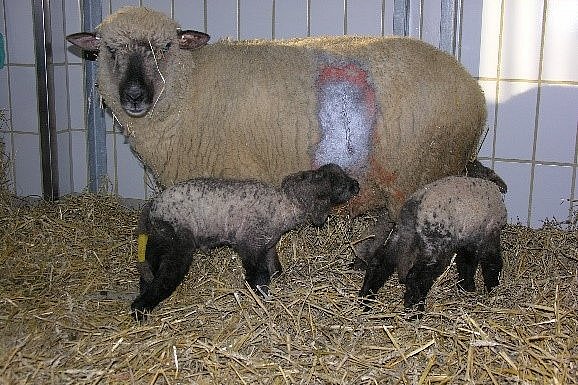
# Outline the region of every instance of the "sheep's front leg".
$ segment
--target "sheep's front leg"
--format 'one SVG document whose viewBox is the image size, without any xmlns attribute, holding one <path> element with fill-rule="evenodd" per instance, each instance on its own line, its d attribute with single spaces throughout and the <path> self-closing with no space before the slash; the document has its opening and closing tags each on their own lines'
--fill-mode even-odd
<svg viewBox="0 0 578 385">
<path fill-rule="evenodd" d="M 245 272 L 245 279 L 253 290 L 258 294 L 262 296 L 268 295 L 268 287 L 270 283 L 270 274 L 269 265 L 270 263 L 275 270 L 277 262 L 280 268 L 280 264 L 279 261 L 270 261 L 269 250 L 265 249 L 256 249 L 249 247 L 240 247 L 237 251 L 240 255 Z"/>
<path fill-rule="evenodd" d="M 393 274 L 395 267 L 391 261 L 391 257 L 387 253 L 387 246 L 382 245 L 369 260 L 362 288 L 359 293 L 359 296 L 371 298 L 375 298 L 378 291 L 384 284 L 389 277 Z"/>
<path fill-rule="evenodd" d="M 441 275 L 447 266 L 447 264 L 442 263 L 428 264 L 424 262 L 417 262 L 410 270 L 406 278 L 406 290 L 404 296 L 404 305 L 407 310 L 417 305 L 417 310 L 423 312 L 425 309 L 425 303 L 426 297 L 436 279 Z M 426 258 L 426 260 L 437 260 L 434 258 Z M 441 256 L 439 260 L 444 260 Z"/>
<path fill-rule="evenodd" d="M 274 245 L 267 250 L 266 255 L 266 262 L 268 271 L 271 278 L 282 273 L 283 269 L 278 257 L 276 250 L 276 246 Z"/>
<path fill-rule="evenodd" d="M 177 246 L 158 248 L 152 245 L 151 249 L 157 251 L 158 255 L 150 256 L 155 262 L 154 277 L 152 281 L 145 284 L 141 289 L 140 295 L 135 299 L 131 305 L 134 317 L 138 320 L 144 319 L 144 313 L 152 311 L 159 303 L 169 297 L 183 280 L 189 269 L 192 259 L 192 251 L 188 248 L 182 248 L 177 251 Z"/>
<path fill-rule="evenodd" d="M 489 292 L 499 284 L 499 275 L 503 267 L 503 263 L 500 245 L 500 230 L 496 230 L 489 235 L 480 247 L 478 251 L 480 258 L 480 264 L 482 269 L 482 273 L 487 291 Z"/>
</svg>

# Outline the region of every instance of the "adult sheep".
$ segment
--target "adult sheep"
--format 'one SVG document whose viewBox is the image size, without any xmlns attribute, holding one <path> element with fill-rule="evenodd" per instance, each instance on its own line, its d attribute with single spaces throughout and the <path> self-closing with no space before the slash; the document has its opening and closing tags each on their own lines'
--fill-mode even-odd
<svg viewBox="0 0 578 385">
<path fill-rule="evenodd" d="M 68 36 L 69 41 L 85 50 L 98 53 L 99 69 L 98 90 L 123 127 L 132 148 L 164 187 L 196 176 L 255 179 L 279 185 L 282 176 L 328 163 L 337 163 L 361 184 L 360 194 L 347 204 L 353 216 L 373 209 L 384 208 L 391 219 L 395 219 L 404 200 L 421 186 L 447 175 L 463 174 L 468 159 L 473 159 L 486 119 L 485 101 L 479 85 L 453 57 L 419 40 L 400 37 L 320 37 L 276 41 L 260 40 L 207 44 L 209 36 L 203 33 L 180 29 L 178 23 L 161 13 L 141 7 L 127 7 L 118 10 L 103 21 L 95 32 L 84 32 Z"/>
</svg>

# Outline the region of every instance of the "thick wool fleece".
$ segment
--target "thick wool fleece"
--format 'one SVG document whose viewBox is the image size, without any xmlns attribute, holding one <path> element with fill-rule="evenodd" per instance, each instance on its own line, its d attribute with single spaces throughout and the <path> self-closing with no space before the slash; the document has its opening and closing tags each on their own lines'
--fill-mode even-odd
<svg viewBox="0 0 578 385">
<path fill-rule="evenodd" d="M 125 129 L 134 150 L 164 185 L 168 186 L 180 181 L 201 176 L 253 178 L 276 184 L 280 183 L 282 175 L 319 166 L 315 157 L 321 142 L 339 128 L 321 126 L 320 114 L 327 106 L 322 106 L 320 75 L 327 69 L 337 71 L 329 81 L 337 81 L 349 87 L 343 95 L 343 101 L 335 100 L 335 111 L 343 110 L 343 121 L 348 122 L 349 114 L 359 110 L 348 99 L 360 98 L 355 92 L 366 92 L 360 99 L 367 109 L 364 127 L 346 127 L 343 138 L 360 130 L 368 130 L 367 148 L 350 150 L 363 152 L 363 163 L 352 166 L 341 164 L 361 183 L 361 193 L 349 203 L 353 215 L 385 206 L 394 220 L 403 201 L 418 188 L 440 177 L 463 173 L 466 162 L 475 152 L 486 118 L 485 100 L 478 84 L 454 58 L 421 41 L 398 37 L 383 38 L 342 36 L 274 41 L 217 42 L 192 51 L 179 49 L 178 44 L 172 44 L 165 53 L 166 42 L 177 43 L 176 23 L 162 14 L 142 8 L 125 8 L 109 16 L 98 29 L 101 40 L 99 91 Z M 152 45 L 157 56 L 147 55 L 147 75 L 153 79 L 155 87 L 154 106 L 144 118 L 129 117 L 120 106 L 118 89 L 119 75 L 114 69 L 128 48 L 135 45 Z M 366 76 L 362 81 L 346 73 L 349 67 Z"/>
</svg>

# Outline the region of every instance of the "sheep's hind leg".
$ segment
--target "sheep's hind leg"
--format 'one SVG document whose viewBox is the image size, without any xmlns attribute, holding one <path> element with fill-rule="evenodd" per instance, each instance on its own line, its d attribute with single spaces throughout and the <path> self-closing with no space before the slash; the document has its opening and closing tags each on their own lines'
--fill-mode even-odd
<svg viewBox="0 0 578 385">
<path fill-rule="evenodd" d="M 496 230 L 489 235 L 479 248 L 478 252 L 480 256 L 480 262 L 485 285 L 488 292 L 498 285 L 499 281 L 499 275 L 502 269 L 503 265 L 500 243 L 500 230 Z"/>
<path fill-rule="evenodd" d="M 192 259 L 192 252 L 189 248 L 176 246 L 171 248 L 163 248 L 163 253 L 158 255 L 158 267 L 155 272 L 153 280 L 145 285 L 147 286 L 134 301 L 131 305 L 134 317 L 138 320 L 144 319 L 144 313 L 152 311 L 159 303 L 169 297 L 183 280 L 189 269 Z"/>
</svg>

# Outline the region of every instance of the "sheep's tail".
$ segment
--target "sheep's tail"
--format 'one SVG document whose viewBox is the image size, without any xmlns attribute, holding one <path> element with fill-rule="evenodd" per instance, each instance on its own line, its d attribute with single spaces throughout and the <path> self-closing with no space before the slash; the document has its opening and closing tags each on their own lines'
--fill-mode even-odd
<svg viewBox="0 0 578 385">
<path fill-rule="evenodd" d="M 148 42 L 151 50 L 157 71 L 159 74 L 163 83 L 163 86 L 156 99 L 149 113 L 152 116 L 153 111 L 158 101 L 162 95 L 165 89 L 165 86 L 166 82 L 164 77 L 160 70 L 155 52 L 152 45 L 151 41 L 149 40 Z"/>
</svg>

